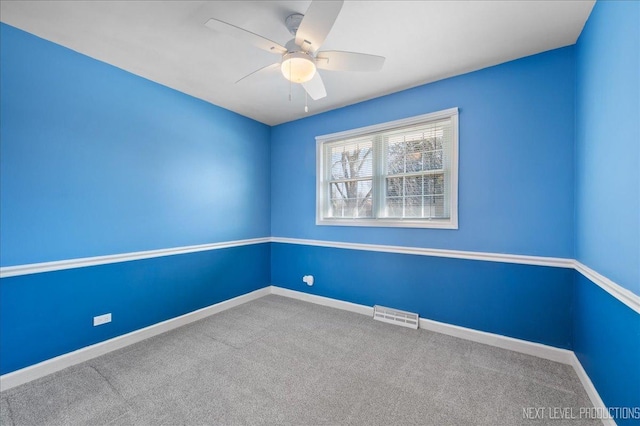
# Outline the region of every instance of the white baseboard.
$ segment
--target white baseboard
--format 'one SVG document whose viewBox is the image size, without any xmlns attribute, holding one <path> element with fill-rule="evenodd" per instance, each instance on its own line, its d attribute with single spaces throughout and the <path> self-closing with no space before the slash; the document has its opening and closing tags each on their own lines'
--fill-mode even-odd
<svg viewBox="0 0 640 426">
<path fill-rule="evenodd" d="M 561 363 L 572 365 L 572 360 L 573 352 L 566 349 L 562 349 L 546 345 L 492 333 L 449 324 L 427 319 L 420 318 L 420 328 L 456 337 L 513 351 Z"/>
<path fill-rule="evenodd" d="M 348 311 L 369 316 L 373 316 L 373 307 L 353 303 L 325 297 L 319 296 L 275 286 L 270 286 L 271 294 L 287 297 L 325 306 Z"/>
<path fill-rule="evenodd" d="M 177 317 L 104 341 L 66 354 L 56 357 L 22 369 L 0 376 L 0 390 L 4 391 L 9 389 L 97 357 L 107 353 L 141 341 L 185 325 L 223 311 L 270 294 L 270 287 L 263 288 Z"/>
<path fill-rule="evenodd" d="M 571 364 L 580 380 L 594 407 L 598 409 L 607 410 L 607 408 L 585 370 L 576 355 L 572 351 L 571 358 Z M 602 421 L 604 426 L 616 426 L 615 420 L 608 418 L 603 418 Z"/>
</svg>

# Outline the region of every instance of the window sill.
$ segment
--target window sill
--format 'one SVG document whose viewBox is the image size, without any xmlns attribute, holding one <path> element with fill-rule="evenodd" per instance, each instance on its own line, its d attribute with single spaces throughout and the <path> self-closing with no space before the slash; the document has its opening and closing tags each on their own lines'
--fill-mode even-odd
<svg viewBox="0 0 640 426">
<path fill-rule="evenodd" d="M 323 226 L 347 226 L 370 227 L 408 228 L 441 229 L 458 229 L 458 225 L 457 220 L 447 219 L 436 219 L 430 220 L 424 219 L 418 220 L 404 219 L 348 219 L 316 218 L 316 225 Z"/>
</svg>

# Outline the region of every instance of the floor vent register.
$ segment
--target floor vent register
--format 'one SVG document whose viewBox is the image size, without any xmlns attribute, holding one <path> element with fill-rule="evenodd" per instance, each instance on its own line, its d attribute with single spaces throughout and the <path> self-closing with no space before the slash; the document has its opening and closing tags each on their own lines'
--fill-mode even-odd
<svg viewBox="0 0 640 426">
<path fill-rule="evenodd" d="M 419 315 L 417 314 L 381 306 L 375 304 L 373 318 L 376 320 L 415 329 L 417 329 L 419 325 Z"/>
</svg>

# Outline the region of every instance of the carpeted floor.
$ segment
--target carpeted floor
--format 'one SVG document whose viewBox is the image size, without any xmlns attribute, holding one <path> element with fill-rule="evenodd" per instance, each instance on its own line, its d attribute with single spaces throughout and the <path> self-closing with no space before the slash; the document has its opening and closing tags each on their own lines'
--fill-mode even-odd
<svg viewBox="0 0 640 426">
<path fill-rule="evenodd" d="M 554 408 L 571 408 L 577 416 L 580 407 L 592 406 L 573 369 L 569 366 L 423 330 L 412 330 L 375 321 L 369 317 L 277 296 L 270 295 L 181 328 L 111 353 L 0 394 L 0 425 L 239 425 L 262 424 L 317 425 L 542 425 L 601 425 L 599 421 L 550 419 Z M 523 408 L 542 408 L 543 419 L 525 419 Z"/>
</svg>

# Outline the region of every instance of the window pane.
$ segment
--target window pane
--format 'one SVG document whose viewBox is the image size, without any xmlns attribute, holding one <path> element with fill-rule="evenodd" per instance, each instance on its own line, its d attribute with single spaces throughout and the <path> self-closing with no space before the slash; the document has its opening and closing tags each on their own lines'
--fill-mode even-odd
<svg viewBox="0 0 640 426">
<path fill-rule="evenodd" d="M 403 217 L 404 197 L 388 197 L 386 200 L 387 217 Z"/>
<path fill-rule="evenodd" d="M 404 173 L 405 149 L 404 143 L 400 142 L 396 142 L 394 143 L 390 142 L 387 146 L 386 156 L 387 160 L 387 166 L 388 174 L 395 174 Z"/>
<path fill-rule="evenodd" d="M 329 155 L 331 159 L 331 180 L 352 179 L 363 177 L 370 177 L 373 173 L 373 145 L 371 140 L 363 140 L 346 143 L 345 145 L 331 146 L 329 150 Z"/>
<path fill-rule="evenodd" d="M 423 194 L 423 176 L 415 176 L 413 177 L 406 177 L 405 180 L 404 195 L 411 196 L 417 196 Z"/>
<path fill-rule="evenodd" d="M 436 175 L 431 175 L 425 176 L 424 180 L 425 186 L 424 195 L 442 195 L 444 192 L 444 174 L 438 174 Z"/>
<path fill-rule="evenodd" d="M 443 155 L 442 150 L 437 150 L 433 151 L 429 151 L 424 153 L 424 170 L 438 170 L 443 169 Z"/>
<path fill-rule="evenodd" d="M 403 195 L 403 182 L 404 178 L 400 177 L 395 178 L 387 178 L 386 193 L 388 197 L 394 197 Z"/>
<path fill-rule="evenodd" d="M 385 162 L 383 169 L 389 177 L 385 179 L 384 206 L 382 210 L 387 217 L 410 218 L 438 218 L 444 216 L 445 173 L 434 174 L 429 172 L 445 170 L 449 167 L 445 162 L 446 137 L 449 137 L 448 130 L 449 120 L 444 120 L 420 128 L 406 129 L 386 134 L 384 141 L 384 151 L 383 158 Z"/>
<path fill-rule="evenodd" d="M 417 172 L 422 171 L 422 156 L 421 152 L 417 152 L 409 154 L 405 158 L 405 168 L 406 172 Z"/>
<path fill-rule="evenodd" d="M 405 200 L 405 210 L 404 217 L 409 218 L 419 218 L 423 216 L 422 203 L 422 197 L 406 197 Z"/>
<path fill-rule="evenodd" d="M 444 201 L 444 174 L 439 174 L 435 175 L 413 176 L 404 176 L 389 178 L 386 179 L 385 211 L 386 217 L 410 218 L 442 218 L 445 216 Z"/>
<path fill-rule="evenodd" d="M 347 218 L 364 217 L 372 217 L 373 208 L 372 207 L 372 180 L 365 180 L 363 181 L 351 181 L 335 183 L 330 184 L 331 217 Z"/>
<path fill-rule="evenodd" d="M 444 200 L 444 196 L 426 196 L 425 199 L 425 217 L 436 218 L 441 218 L 445 217 Z"/>
<path fill-rule="evenodd" d="M 449 122 L 440 122 L 417 131 L 401 132 L 385 136 L 385 151 L 384 155 L 387 174 L 391 175 L 405 173 L 412 173 L 431 170 L 440 170 L 444 168 L 443 159 L 443 142 L 446 136 L 446 126 Z"/>
<path fill-rule="evenodd" d="M 441 129 L 441 130 L 436 138 L 435 143 L 435 149 L 442 150 L 443 148 L 443 142 L 444 140 L 443 136 L 444 130 Z"/>
<path fill-rule="evenodd" d="M 405 141 L 407 153 L 421 153 L 424 149 L 424 141 L 421 133 L 416 134 L 408 135 L 405 136 Z"/>
</svg>

